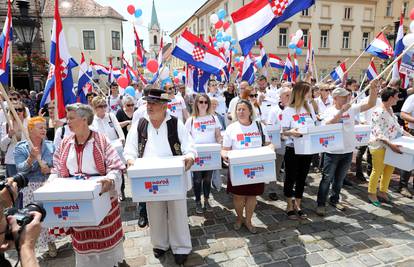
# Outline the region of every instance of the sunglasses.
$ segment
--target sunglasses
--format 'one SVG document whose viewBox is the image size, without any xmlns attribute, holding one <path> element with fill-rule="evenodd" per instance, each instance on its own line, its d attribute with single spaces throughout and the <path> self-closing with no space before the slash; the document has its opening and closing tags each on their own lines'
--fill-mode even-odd
<svg viewBox="0 0 414 267">
<path fill-rule="evenodd" d="M 132 104 L 128 104 L 125 106 L 130 107 L 134 107 L 136 105 Z"/>
<path fill-rule="evenodd" d="M 199 104 L 208 104 L 208 101 L 198 101 Z"/>
<path fill-rule="evenodd" d="M 211 86 L 217 86 L 217 84 L 211 84 Z"/>
<path fill-rule="evenodd" d="M 97 106 L 95 107 L 97 108 L 107 108 L 107 105 L 99 105 Z"/>
<path fill-rule="evenodd" d="M 258 94 L 250 94 L 249 96 L 252 98 L 257 98 L 258 96 Z"/>
<path fill-rule="evenodd" d="M 18 98 L 10 98 L 11 101 L 18 101 Z"/>
<path fill-rule="evenodd" d="M 25 110 L 22 108 L 15 108 L 16 112 L 22 112 Z"/>
</svg>

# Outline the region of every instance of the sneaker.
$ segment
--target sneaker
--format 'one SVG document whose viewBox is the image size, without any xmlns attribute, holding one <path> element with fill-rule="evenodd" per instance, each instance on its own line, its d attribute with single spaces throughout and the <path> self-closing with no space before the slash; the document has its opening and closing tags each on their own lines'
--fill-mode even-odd
<svg viewBox="0 0 414 267">
<path fill-rule="evenodd" d="M 321 217 L 325 216 L 326 212 L 326 207 L 324 206 L 317 206 L 316 210 L 316 214 L 319 216 L 323 216 Z"/>
<path fill-rule="evenodd" d="M 210 204 L 210 200 L 209 199 L 205 199 L 204 204 L 204 210 L 208 212 L 211 212 L 212 210 L 212 208 Z"/>
<path fill-rule="evenodd" d="M 346 209 L 347 208 L 343 205 L 339 203 L 337 203 L 329 202 L 329 204 L 335 208 L 340 211 L 345 211 Z"/>
<path fill-rule="evenodd" d="M 199 214 L 203 214 L 203 212 L 204 212 L 202 207 L 201 202 L 196 202 L 196 213 Z"/>
<path fill-rule="evenodd" d="M 400 194 L 405 197 L 410 198 L 410 199 L 414 197 L 413 196 L 409 190 L 407 189 L 409 188 L 404 187 L 400 189 Z"/>
</svg>

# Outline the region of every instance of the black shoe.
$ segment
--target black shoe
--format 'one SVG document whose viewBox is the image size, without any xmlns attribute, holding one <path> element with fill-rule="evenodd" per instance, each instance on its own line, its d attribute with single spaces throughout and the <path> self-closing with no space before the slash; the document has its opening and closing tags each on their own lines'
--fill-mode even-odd
<svg viewBox="0 0 414 267">
<path fill-rule="evenodd" d="M 343 185 L 348 186 L 353 186 L 353 183 L 346 179 L 343 181 Z"/>
<path fill-rule="evenodd" d="M 273 192 L 274 193 L 269 193 L 269 195 L 268 195 L 270 199 L 274 201 L 278 200 L 278 198 L 277 194 Z"/>
<path fill-rule="evenodd" d="M 183 265 L 187 259 L 188 255 L 186 254 L 174 254 L 175 263 L 178 265 Z"/>
<path fill-rule="evenodd" d="M 364 174 L 360 173 L 358 173 L 357 175 L 356 173 L 356 178 L 358 181 L 365 182 L 367 181 L 367 179 Z"/>
<path fill-rule="evenodd" d="M 155 258 L 159 259 L 160 258 L 164 255 L 167 251 L 161 249 L 155 248 L 153 248 L 153 251 Z"/>
<path fill-rule="evenodd" d="M 148 225 L 148 221 L 147 217 L 141 216 L 140 216 L 138 220 L 138 226 L 141 228 L 143 228 L 147 226 Z"/>
</svg>

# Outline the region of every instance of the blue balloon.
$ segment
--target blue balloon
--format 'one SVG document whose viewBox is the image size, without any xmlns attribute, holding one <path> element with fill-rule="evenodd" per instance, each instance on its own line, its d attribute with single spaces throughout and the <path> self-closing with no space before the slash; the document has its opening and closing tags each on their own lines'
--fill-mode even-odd
<svg viewBox="0 0 414 267">
<path fill-rule="evenodd" d="M 233 51 L 233 53 L 237 54 L 238 52 L 237 48 L 234 48 Z"/>
<path fill-rule="evenodd" d="M 217 42 L 222 42 L 223 40 L 224 39 L 220 36 L 218 37 L 216 37 Z"/>
<path fill-rule="evenodd" d="M 173 72 L 173 76 L 177 76 L 179 72 L 177 71 L 179 70 L 174 70 Z"/>
<path fill-rule="evenodd" d="M 223 35 L 222 31 L 219 31 L 218 33 L 217 31 L 216 38 L 218 37 L 222 37 Z"/>
<path fill-rule="evenodd" d="M 231 36 L 228 35 L 224 37 L 223 40 L 224 41 L 231 41 Z"/>
<path fill-rule="evenodd" d="M 294 44 L 289 44 L 288 48 L 289 47 L 291 49 L 296 49 L 296 45 Z"/>
<path fill-rule="evenodd" d="M 218 16 L 220 20 L 224 19 L 226 15 L 226 11 L 224 9 L 220 9 L 217 13 Z"/>
<path fill-rule="evenodd" d="M 124 91 L 124 95 L 129 95 L 133 97 L 135 97 L 135 89 L 131 86 L 127 86 Z"/>
<path fill-rule="evenodd" d="M 296 48 L 296 53 L 297 55 L 301 55 L 302 53 L 302 49 L 300 48 Z"/>
<path fill-rule="evenodd" d="M 236 45 L 237 41 L 234 39 L 232 39 L 231 42 L 232 45 Z"/>
<path fill-rule="evenodd" d="M 163 80 L 162 79 L 161 86 L 162 87 L 163 87 L 168 83 L 173 84 L 173 82 L 171 78 L 169 77 L 167 78 Z"/>
<path fill-rule="evenodd" d="M 240 58 L 238 57 L 236 57 L 235 60 L 236 62 L 240 62 Z M 234 50 L 233 49 L 233 51 L 234 51 Z"/>
<path fill-rule="evenodd" d="M 136 18 L 139 18 L 142 14 L 142 9 L 138 8 L 139 9 L 136 9 L 134 14 Z"/>
</svg>

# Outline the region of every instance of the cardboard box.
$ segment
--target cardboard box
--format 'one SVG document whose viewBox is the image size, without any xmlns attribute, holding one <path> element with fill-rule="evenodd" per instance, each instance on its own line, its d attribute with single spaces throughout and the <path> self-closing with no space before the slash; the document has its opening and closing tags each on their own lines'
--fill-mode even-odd
<svg viewBox="0 0 414 267">
<path fill-rule="evenodd" d="M 123 154 L 124 150 L 123 145 L 120 139 L 116 139 L 111 141 L 111 144 L 113 147 L 117 152 L 121 159 L 124 164 L 126 164 L 126 161 Z"/>
<path fill-rule="evenodd" d="M 276 155 L 274 151 L 268 147 L 259 147 L 261 148 L 256 148 L 237 150 L 232 150 L 228 152 L 230 175 L 231 181 L 233 186 L 261 183 L 267 183 L 272 181 L 276 181 L 275 164 Z"/>
<path fill-rule="evenodd" d="M 404 153 L 402 154 L 396 153 L 392 151 L 388 146 L 386 149 L 385 157 L 383 162 L 388 165 L 393 166 L 402 170 L 409 171 L 414 170 L 414 138 L 406 137 L 400 137 L 392 141 L 393 144 L 397 144 L 403 146 L 399 149 Z"/>
<path fill-rule="evenodd" d="M 186 198 L 187 183 L 185 173 L 184 162 L 183 157 L 178 156 L 174 157 L 158 158 L 156 157 L 140 158 L 136 160 L 134 166 L 130 167 L 127 171 L 131 184 L 132 198 L 134 202 L 163 201 L 182 199 Z"/>
<path fill-rule="evenodd" d="M 198 171 L 217 170 L 221 169 L 221 145 L 219 144 L 195 144 L 195 147 L 197 151 L 197 156 L 195 159 L 194 165 L 192 166 L 191 171 Z"/>
<path fill-rule="evenodd" d="M 343 132 L 341 123 L 333 124 L 316 126 L 299 128 L 299 132 L 303 134 L 303 137 L 298 138 L 294 138 L 294 146 L 296 154 L 304 154 L 308 155 L 331 151 L 335 151 L 344 149 Z"/>
<path fill-rule="evenodd" d="M 281 148 L 281 129 L 279 125 L 267 125 L 266 127 L 266 131 L 270 139 L 272 144 L 274 145 L 276 149 Z"/>
<path fill-rule="evenodd" d="M 355 133 L 356 145 L 357 147 L 362 146 L 367 146 L 369 142 L 371 131 L 371 126 L 369 125 L 355 125 L 354 131 Z"/>
<path fill-rule="evenodd" d="M 46 216 L 42 225 L 46 227 L 53 227 L 57 226 L 62 227 L 85 226 L 98 226 L 109 212 L 111 208 L 111 204 L 109 192 L 103 194 L 99 196 L 101 189 L 101 184 L 97 182 L 104 177 L 92 177 L 87 180 L 77 180 L 73 178 L 57 178 L 46 184 L 34 192 L 34 200 L 42 202 L 46 211 Z"/>
</svg>

